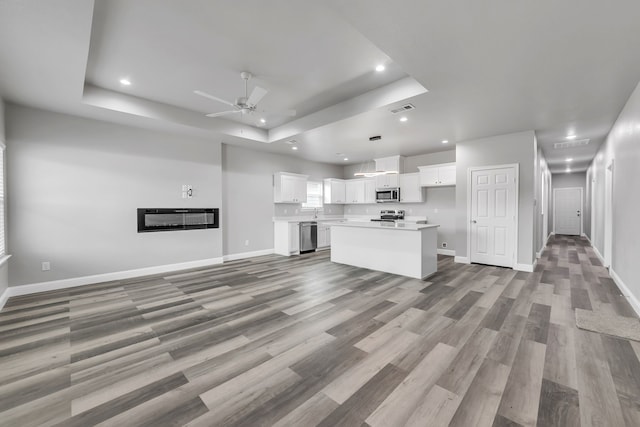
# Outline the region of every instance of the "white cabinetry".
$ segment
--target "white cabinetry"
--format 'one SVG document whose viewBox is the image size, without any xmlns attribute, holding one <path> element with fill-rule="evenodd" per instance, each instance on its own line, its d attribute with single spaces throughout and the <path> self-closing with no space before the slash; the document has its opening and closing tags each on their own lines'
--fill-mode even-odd
<svg viewBox="0 0 640 427">
<path fill-rule="evenodd" d="M 330 230 L 331 232 L 331 227 L 327 225 L 323 225 L 320 221 L 317 228 L 317 248 L 320 249 L 325 248 L 329 248 L 331 244 L 331 237 Z"/>
<path fill-rule="evenodd" d="M 375 178 L 367 178 L 363 179 L 364 185 L 364 203 L 368 204 L 372 204 L 376 203 L 376 183 Z"/>
<path fill-rule="evenodd" d="M 346 180 L 346 203 L 351 204 L 364 203 L 364 181 L 359 179 L 355 179 L 351 180 Z"/>
<path fill-rule="evenodd" d="M 276 221 L 274 224 L 274 253 L 287 256 L 299 253 L 299 222 Z"/>
<path fill-rule="evenodd" d="M 274 203 L 304 203 L 307 199 L 307 175 L 302 175 L 283 172 L 278 172 L 274 174 Z"/>
<path fill-rule="evenodd" d="M 375 179 L 371 178 L 366 178 L 364 179 L 354 179 L 345 181 L 345 191 L 346 195 L 345 200 L 345 204 L 370 204 L 375 203 Z"/>
<path fill-rule="evenodd" d="M 375 159 L 376 171 L 382 171 L 386 172 L 390 171 L 394 172 L 398 174 L 403 172 L 404 164 L 404 157 L 400 156 L 391 156 L 386 158 Z"/>
<path fill-rule="evenodd" d="M 420 178 L 421 186 L 425 187 L 438 186 L 456 186 L 456 167 L 455 163 L 447 163 L 445 164 L 441 164 L 429 166 L 422 166 L 417 168 L 420 170 Z"/>
<path fill-rule="evenodd" d="M 421 178 L 419 173 L 412 173 L 408 174 L 403 174 L 399 175 L 400 191 L 400 203 L 420 203 L 424 201 L 424 194 L 423 189 L 421 186 L 420 178 Z"/>
<path fill-rule="evenodd" d="M 376 169 L 377 172 L 395 172 L 390 174 L 379 175 L 375 177 L 376 188 L 380 189 L 391 188 L 399 188 L 399 183 L 398 174 L 402 173 L 404 166 L 404 157 L 400 156 L 392 156 L 384 158 L 375 159 Z"/>
<path fill-rule="evenodd" d="M 399 181 L 398 174 L 385 174 L 383 175 L 379 175 L 375 177 L 375 185 L 377 189 L 395 188 L 399 188 Z"/>
<path fill-rule="evenodd" d="M 324 204 L 344 204 L 346 199 L 345 198 L 345 180 L 329 178 L 324 180 Z"/>
</svg>

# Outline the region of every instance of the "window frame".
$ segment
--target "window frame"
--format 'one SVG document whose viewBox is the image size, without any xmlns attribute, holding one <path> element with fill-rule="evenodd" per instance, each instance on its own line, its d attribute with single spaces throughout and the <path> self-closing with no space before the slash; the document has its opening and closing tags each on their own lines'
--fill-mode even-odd
<svg viewBox="0 0 640 427">
<path fill-rule="evenodd" d="M 307 181 L 307 199 L 308 201 L 309 189 L 309 184 L 317 184 L 320 190 L 319 195 L 319 199 L 320 205 L 319 207 L 313 206 L 304 206 L 309 202 L 301 203 L 301 211 L 313 211 L 317 209 L 317 212 L 324 212 L 324 188 L 323 181 Z"/>
</svg>

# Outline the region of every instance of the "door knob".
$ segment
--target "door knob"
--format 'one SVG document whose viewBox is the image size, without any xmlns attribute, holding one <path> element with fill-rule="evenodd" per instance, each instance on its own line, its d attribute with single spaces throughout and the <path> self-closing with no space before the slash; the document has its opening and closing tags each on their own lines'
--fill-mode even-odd
<svg viewBox="0 0 640 427">
<path fill-rule="evenodd" d="M 476 220 L 472 220 L 472 223 L 476 224 L 478 222 Z"/>
</svg>

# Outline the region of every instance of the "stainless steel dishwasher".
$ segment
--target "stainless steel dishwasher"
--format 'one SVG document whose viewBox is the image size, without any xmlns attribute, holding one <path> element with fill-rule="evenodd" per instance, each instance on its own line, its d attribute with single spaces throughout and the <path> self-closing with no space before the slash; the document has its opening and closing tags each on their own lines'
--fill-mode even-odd
<svg viewBox="0 0 640 427">
<path fill-rule="evenodd" d="M 299 225 L 300 251 L 300 253 L 312 252 L 316 250 L 317 246 L 317 222 L 313 221 L 308 221 L 304 222 L 300 222 Z"/>
</svg>

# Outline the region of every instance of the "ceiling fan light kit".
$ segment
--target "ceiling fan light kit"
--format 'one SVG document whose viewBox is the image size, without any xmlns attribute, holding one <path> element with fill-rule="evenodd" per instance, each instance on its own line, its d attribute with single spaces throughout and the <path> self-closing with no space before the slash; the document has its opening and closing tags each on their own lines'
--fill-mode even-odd
<svg viewBox="0 0 640 427">
<path fill-rule="evenodd" d="M 253 76 L 249 71 L 242 71 L 239 76 L 244 80 L 244 85 L 245 89 L 244 96 L 236 98 L 234 103 L 199 90 L 195 90 L 194 93 L 205 98 L 222 103 L 234 108 L 231 110 L 206 114 L 206 117 L 219 117 L 239 113 L 243 115 L 249 115 L 257 110 L 257 105 L 269 91 L 258 86 L 254 87 L 250 95 L 248 92 L 248 82 Z M 296 115 L 296 110 L 286 110 L 282 112 L 273 112 L 261 111 L 265 114 L 272 114 L 290 116 L 292 117 Z M 265 123 L 264 118 L 261 123 L 256 123 L 257 127 Z"/>
</svg>

